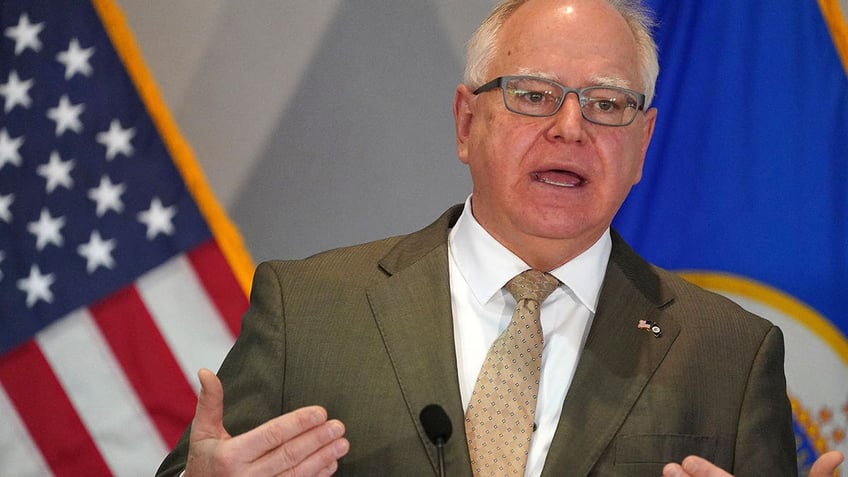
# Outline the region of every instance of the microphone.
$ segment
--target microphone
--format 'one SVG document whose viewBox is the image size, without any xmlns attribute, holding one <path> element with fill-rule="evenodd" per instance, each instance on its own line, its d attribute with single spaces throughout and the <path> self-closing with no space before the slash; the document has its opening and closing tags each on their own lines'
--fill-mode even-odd
<svg viewBox="0 0 848 477">
<path fill-rule="evenodd" d="M 445 477 L 444 452 L 444 447 L 451 435 L 452 431 L 452 427 L 450 419 L 444 409 L 439 404 L 431 404 L 424 407 L 421 412 L 419 417 L 422 425 L 428 437 L 435 445 L 437 449 L 439 472 L 440 477 Z"/>
</svg>

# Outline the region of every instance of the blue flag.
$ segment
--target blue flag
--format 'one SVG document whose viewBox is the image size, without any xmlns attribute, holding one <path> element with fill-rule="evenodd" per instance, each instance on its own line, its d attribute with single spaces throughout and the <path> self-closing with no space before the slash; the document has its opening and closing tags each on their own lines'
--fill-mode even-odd
<svg viewBox="0 0 848 477">
<path fill-rule="evenodd" d="M 641 183 L 633 191 L 614 224 L 636 249 L 655 264 L 682 272 L 690 280 L 724 294 L 781 326 L 787 344 L 786 371 L 799 445 L 800 472 L 821 452 L 836 448 L 848 454 L 848 341 L 848 157 L 848 78 L 845 62 L 848 58 L 845 23 L 836 1 L 773 0 L 768 2 L 654 0 L 650 2 L 657 15 L 661 71 L 655 104 L 660 114 Z"/>
</svg>

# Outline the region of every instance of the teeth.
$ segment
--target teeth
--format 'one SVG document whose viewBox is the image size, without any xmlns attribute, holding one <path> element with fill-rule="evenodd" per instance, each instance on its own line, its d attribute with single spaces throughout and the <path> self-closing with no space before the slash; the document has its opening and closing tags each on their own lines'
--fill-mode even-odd
<svg viewBox="0 0 848 477">
<path fill-rule="evenodd" d="M 576 185 L 577 184 L 568 183 L 564 183 L 555 181 L 545 178 L 537 177 L 538 180 L 543 183 L 562 187 L 575 187 Z"/>
<path fill-rule="evenodd" d="M 581 186 L 586 182 L 582 177 L 569 173 L 564 176 L 560 174 L 553 175 L 551 174 L 546 174 L 534 173 L 533 178 L 537 181 L 542 183 L 559 187 L 573 188 Z M 558 180 L 554 178 L 555 176 L 564 177 L 569 177 L 573 180 L 566 181 Z"/>
</svg>

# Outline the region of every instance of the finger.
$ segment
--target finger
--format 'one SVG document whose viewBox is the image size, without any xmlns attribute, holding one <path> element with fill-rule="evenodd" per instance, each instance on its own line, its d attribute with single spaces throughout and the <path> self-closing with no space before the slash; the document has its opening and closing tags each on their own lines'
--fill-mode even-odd
<svg viewBox="0 0 848 477">
<path fill-rule="evenodd" d="M 313 477 L 330 477 L 335 474 L 338 469 L 338 462 L 334 462 L 329 466 L 321 469 L 313 474 Z M 292 477 L 296 475 L 291 472 L 286 472 L 279 474 L 275 477 Z M 301 474 L 304 475 L 311 475 L 309 474 Z"/>
<path fill-rule="evenodd" d="M 207 439 L 221 439 L 230 437 L 223 426 L 223 387 L 217 376 L 207 369 L 201 369 L 198 373 L 201 387 L 191 431 L 190 442 Z"/>
<path fill-rule="evenodd" d="M 696 456 L 688 456 L 682 461 L 681 465 L 684 471 L 694 477 L 734 477 L 709 461 L 703 458 Z"/>
<path fill-rule="evenodd" d="M 680 465 L 676 463 L 669 463 L 664 466 L 662 474 L 662 477 L 692 477 L 685 473 Z"/>
<path fill-rule="evenodd" d="M 256 461 L 266 454 L 274 451 L 296 437 L 327 422 L 327 415 L 326 410 L 319 406 L 309 406 L 295 410 L 273 419 L 235 438 L 233 443 L 246 461 Z"/>
<path fill-rule="evenodd" d="M 338 462 L 336 461 L 331 464 L 330 466 L 320 470 L 316 475 L 316 477 L 329 477 L 333 475 L 338 469 Z"/>
<path fill-rule="evenodd" d="M 838 451 L 830 451 L 820 456 L 813 465 L 809 473 L 809 477 L 833 477 L 837 467 L 841 464 L 844 459 L 844 457 L 842 453 Z"/>
<path fill-rule="evenodd" d="M 332 420 L 306 431 L 290 440 L 278 448 L 254 462 L 254 468 L 262 470 L 261 474 L 277 474 L 287 471 L 294 475 L 314 475 L 323 469 L 333 466 L 337 460 L 344 456 L 349 451 L 349 443 L 343 436 L 345 429 L 343 424 L 337 420 Z"/>
</svg>

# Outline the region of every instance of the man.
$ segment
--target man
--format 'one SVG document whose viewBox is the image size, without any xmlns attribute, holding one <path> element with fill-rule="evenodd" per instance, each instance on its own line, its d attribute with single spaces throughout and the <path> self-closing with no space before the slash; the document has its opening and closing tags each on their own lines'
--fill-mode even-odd
<svg viewBox="0 0 848 477">
<path fill-rule="evenodd" d="M 596 0 L 502 0 L 471 40 L 465 82 L 457 88 L 454 103 L 458 157 L 469 166 L 474 188 L 464 207 L 453 207 L 431 226 L 413 234 L 323 253 L 302 261 L 262 263 L 258 268 L 241 336 L 219 371 L 222 384 L 208 371 L 200 371 L 202 389 L 192 429 L 162 465 L 160 475 L 235 475 L 390 475 L 435 473 L 443 451 L 447 475 L 602 475 L 660 475 L 667 463 L 697 454 L 738 475 L 796 475 L 795 448 L 784 378 L 782 334 L 773 325 L 640 259 L 609 227 L 632 185 L 638 182 L 658 112 L 648 106 L 658 71 L 649 20 L 637 2 Z M 491 414 L 479 410 L 492 350 L 516 325 L 511 311 L 527 300 L 503 288 L 527 268 L 552 281 L 550 297 L 534 299 L 521 319 L 542 329 L 545 344 L 527 346 L 542 353 L 524 383 L 536 382 L 516 400 L 527 400 L 514 411 L 511 391 L 483 392 L 509 398 Z M 438 452 L 419 421 L 419 411 L 432 402 L 444 408 L 454 433 Z M 494 433 L 516 443 L 484 451 L 480 440 Z M 525 417 L 531 421 L 478 432 L 494 421 Z M 518 470 L 485 471 L 492 457 Z"/>
</svg>

